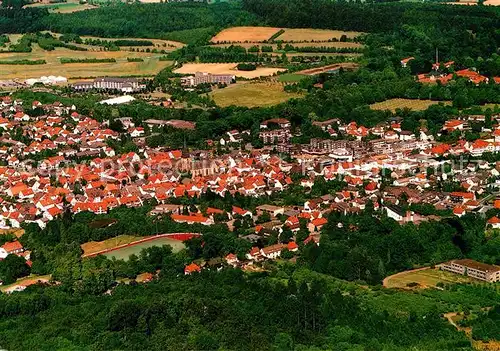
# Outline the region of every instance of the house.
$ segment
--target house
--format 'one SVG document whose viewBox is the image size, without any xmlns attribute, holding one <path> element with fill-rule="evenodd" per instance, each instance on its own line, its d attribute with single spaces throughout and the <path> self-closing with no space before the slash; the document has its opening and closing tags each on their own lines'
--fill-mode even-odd
<svg viewBox="0 0 500 351">
<path fill-rule="evenodd" d="M 263 214 L 263 213 L 267 213 L 272 217 L 276 217 L 281 214 L 284 214 L 284 209 L 285 208 L 271 205 L 261 205 L 256 208 L 257 212 L 257 213 L 259 216 Z"/>
<path fill-rule="evenodd" d="M 384 208 L 386 212 L 388 217 L 393 219 L 397 221 L 402 221 L 405 215 L 405 214 L 402 208 L 396 205 L 385 205 Z"/>
<path fill-rule="evenodd" d="M 18 254 L 24 251 L 24 248 L 20 242 L 16 240 L 16 241 L 6 243 L 0 247 L 0 258 L 5 258 L 7 255 L 12 254 Z"/>
<path fill-rule="evenodd" d="M 171 219 L 176 222 L 181 223 L 193 224 L 198 223 L 204 225 L 210 225 L 214 224 L 214 221 L 210 218 L 203 217 L 202 215 L 185 215 L 171 214 Z"/>
<path fill-rule="evenodd" d="M 235 266 L 239 261 L 236 255 L 235 255 L 231 253 L 225 257 L 226 262 L 230 265 Z"/>
<path fill-rule="evenodd" d="M 276 259 L 281 256 L 281 251 L 287 246 L 283 244 L 276 244 L 264 248 L 260 250 L 262 256 L 268 259 Z"/>
<path fill-rule="evenodd" d="M 500 266 L 486 264 L 482 263 L 469 259 L 462 259 L 460 260 L 453 260 L 449 262 L 444 263 L 438 266 L 442 270 L 444 270 L 458 274 L 466 275 L 473 278 L 488 282 L 496 282 L 500 281 Z"/>
<path fill-rule="evenodd" d="M 414 60 L 414 57 L 407 57 L 409 58 L 405 58 L 400 61 L 400 63 L 403 68 L 406 68 L 407 67 L 409 62 L 412 60 Z"/>
<path fill-rule="evenodd" d="M 308 224 L 308 228 L 311 233 L 316 231 L 320 231 L 323 226 L 328 222 L 326 218 L 315 218 Z"/>
<path fill-rule="evenodd" d="M 184 272 L 185 275 L 189 275 L 196 272 L 201 272 L 201 267 L 196 264 L 193 262 L 185 267 Z"/>
<path fill-rule="evenodd" d="M 500 227 L 500 219 L 496 216 L 495 216 L 491 218 L 487 221 L 487 224 L 491 226 L 494 229 L 499 229 Z"/>
<path fill-rule="evenodd" d="M 253 218 L 253 215 L 251 211 L 245 210 L 235 206 L 233 206 L 232 209 L 232 214 L 233 216 L 238 215 L 243 217 L 247 216 L 251 218 Z"/>
</svg>

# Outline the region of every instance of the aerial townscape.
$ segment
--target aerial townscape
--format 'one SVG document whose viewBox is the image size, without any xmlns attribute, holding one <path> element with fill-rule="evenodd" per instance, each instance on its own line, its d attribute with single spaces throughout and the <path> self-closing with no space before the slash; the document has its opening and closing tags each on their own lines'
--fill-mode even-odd
<svg viewBox="0 0 500 351">
<path fill-rule="evenodd" d="M 498 0 L 350 1 L 322 0 L 138 0 L 0 0 L 0 350 L 180 350 L 371 351 L 500 350 L 500 9 Z"/>
</svg>

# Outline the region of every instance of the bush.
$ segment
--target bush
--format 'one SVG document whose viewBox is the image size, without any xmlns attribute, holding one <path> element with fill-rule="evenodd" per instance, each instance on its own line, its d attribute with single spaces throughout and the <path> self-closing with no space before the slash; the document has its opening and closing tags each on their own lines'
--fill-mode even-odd
<svg viewBox="0 0 500 351">
<path fill-rule="evenodd" d="M 241 71 L 253 71 L 257 68 L 255 64 L 245 63 L 241 63 L 237 65 L 237 69 Z"/>
</svg>

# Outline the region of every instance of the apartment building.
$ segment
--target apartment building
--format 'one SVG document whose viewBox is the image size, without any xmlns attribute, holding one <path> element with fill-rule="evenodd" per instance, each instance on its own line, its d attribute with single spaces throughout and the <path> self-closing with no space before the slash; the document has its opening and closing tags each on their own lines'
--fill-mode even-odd
<svg viewBox="0 0 500 351">
<path fill-rule="evenodd" d="M 202 84 L 224 84 L 228 85 L 232 83 L 235 79 L 235 75 L 223 74 L 213 74 L 205 72 L 196 72 L 194 76 L 182 77 L 181 80 L 181 85 L 186 86 L 193 87 Z"/>
<path fill-rule="evenodd" d="M 491 265 L 482 263 L 469 259 L 462 259 L 460 260 L 453 260 L 439 265 L 440 269 L 455 273 L 457 274 L 466 275 L 473 278 L 488 282 L 495 282 L 500 281 L 500 266 Z"/>
<path fill-rule="evenodd" d="M 104 77 L 100 77 L 90 81 L 78 82 L 72 85 L 72 88 L 77 91 L 85 91 L 93 89 L 108 90 L 117 90 L 130 93 L 139 91 L 145 89 L 145 85 L 140 83 L 138 79 L 134 78 L 122 78 Z"/>
</svg>

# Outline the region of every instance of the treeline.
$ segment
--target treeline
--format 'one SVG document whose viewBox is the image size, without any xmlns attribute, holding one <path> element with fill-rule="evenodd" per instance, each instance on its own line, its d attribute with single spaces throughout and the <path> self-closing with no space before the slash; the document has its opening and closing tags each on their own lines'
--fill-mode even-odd
<svg viewBox="0 0 500 351">
<path fill-rule="evenodd" d="M 112 63 L 116 62 L 116 58 L 105 58 L 101 59 L 95 58 L 61 58 L 60 61 L 62 64 L 79 63 Z"/>
<path fill-rule="evenodd" d="M 3 65 L 39 65 L 48 63 L 44 60 L 42 59 L 36 60 L 32 60 L 24 59 L 22 60 L 0 60 L 0 64 Z"/>
<path fill-rule="evenodd" d="M 130 62 L 144 62 L 144 59 L 137 57 L 127 57 L 127 61 Z"/>
</svg>

